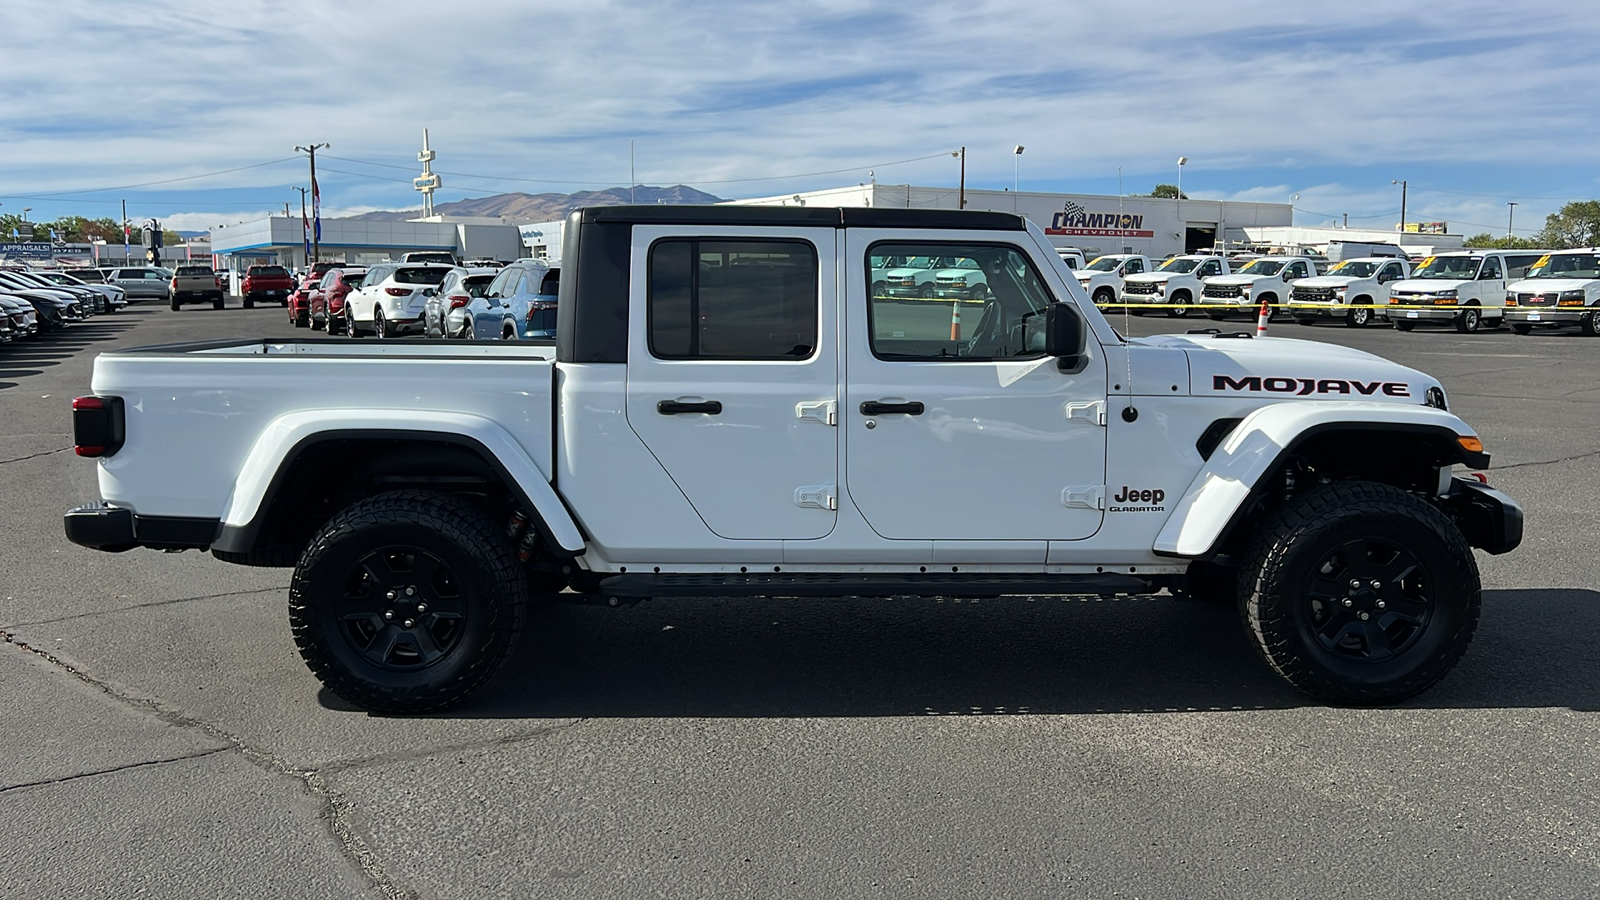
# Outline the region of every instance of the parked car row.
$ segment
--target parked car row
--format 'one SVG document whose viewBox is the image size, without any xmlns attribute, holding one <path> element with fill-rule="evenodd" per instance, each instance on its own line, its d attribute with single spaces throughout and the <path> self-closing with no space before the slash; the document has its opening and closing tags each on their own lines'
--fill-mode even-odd
<svg viewBox="0 0 1600 900">
<path fill-rule="evenodd" d="M 1199 311 L 1213 319 L 1257 315 L 1264 303 L 1273 317 L 1284 315 L 1308 326 L 1321 319 L 1335 319 L 1355 328 L 1386 320 L 1397 330 L 1408 331 L 1423 323 L 1445 324 L 1464 334 L 1508 324 L 1519 335 L 1540 327 L 1578 326 L 1586 335 L 1600 334 L 1600 247 L 1557 251 L 1470 249 L 1436 253 L 1413 265 L 1404 257 L 1384 256 L 1344 259 L 1328 265 L 1307 257 L 1261 256 L 1233 270 L 1227 257 L 1204 254 L 1174 257 L 1149 270 L 1150 260 L 1135 254 L 1104 255 L 1074 273 L 1097 305 L 1122 307 L 1136 313 L 1160 310 L 1176 318 Z"/>
<path fill-rule="evenodd" d="M 127 295 L 117 286 L 88 283 L 59 270 L 32 270 L 21 268 L 0 268 L 0 343 L 23 339 L 44 331 L 60 330 L 98 314 L 113 312 L 127 306 Z"/>
</svg>

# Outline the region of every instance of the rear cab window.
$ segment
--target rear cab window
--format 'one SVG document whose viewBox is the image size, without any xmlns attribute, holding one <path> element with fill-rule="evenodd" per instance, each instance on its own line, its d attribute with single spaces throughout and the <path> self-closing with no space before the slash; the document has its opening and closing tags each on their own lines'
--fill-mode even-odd
<svg viewBox="0 0 1600 900">
<path fill-rule="evenodd" d="M 798 360 L 811 358 L 817 351 L 820 302 L 817 250 L 811 243 L 796 240 L 718 239 L 667 239 L 658 240 L 649 250 L 647 306 L 648 346 L 653 357 L 666 360 L 721 359 L 760 360 Z"/>
</svg>

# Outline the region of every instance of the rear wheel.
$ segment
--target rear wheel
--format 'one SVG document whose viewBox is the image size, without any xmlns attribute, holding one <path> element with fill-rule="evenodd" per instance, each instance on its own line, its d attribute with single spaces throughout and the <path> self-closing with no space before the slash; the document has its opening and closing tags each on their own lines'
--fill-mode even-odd
<svg viewBox="0 0 1600 900">
<path fill-rule="evenodd" d="M 225 308 L 225 300 L 224 296 L 219 292 L 213 296 L 212 302 L 214 310 L 220 310 Z"/>
<path fill-rule="evenodd" d="M 389 337 L 388 328 L 387 324 L 384 319 L 381 309 L 375 308 L 373 316 L 373 330 L 376 337 L 381 339 Z"/>
<path fill-rule="evenodd" d="M 1533 329 L 1532 324 L 1520 323 L 1514 323 L 1511 327 L 1514 333 L 1521 335 L 1526 335 L 1531 333 Z"/>
<path fill-rule="evenodd" d="M 170 310 L 175 312 L 180 310 L 180 301 L 174 296 L 170 299 L 169 304 Z"/>
<path fill-rule="evenodd" d="M 1335 482 L 1314 488 L 1264 522 L 1247 554 L 1241 594 L 1242 614 L 1259 651 L 1277 672 L 1309 695 L 1338 704 L 1371 705 L 1399 702 L 1420 693 L 1441 679 L 1460 660 L 1476 628 L 1480 604 L 1480 579 L 1472 551 L 1450 518 L 1423 500 L 1392 486 L 1369 482 Z"/>
<path fill-rule="evenodd" d="M 248 309 L 253 309 L 254 303 L 254 297 L 247 293 L 243 298 L 243 308 Z"/>
<path fill-rule="evenodd" d="M 345 311 L 344 318 L 345 330 L 346 336 L 353 339 L 361 336 L 360 330 L 351 311 L 347 305 Z"/>
<path fill-rule="evenodd" d="M 499 668 L 515 643 L 527 597 L 526 578 L 507 539 L 475 505 L 449 495 L 403 490 L 362 500 L 338 514 L 322 528 L 300 559 L 291 582 L 289 606 L 292 634 L 308 666 L 331 692 L 366 709 L 394 713 L 420 713 L 458 704 L 480 688 Z"/>
<path fill-rule="evenodd" d="M 1408 332 L 1413 330 L 1415 326 L 1414 322 L 1404 320 L 1394 321 L 1393 326 L 1397 331 Z"/>
</svg>

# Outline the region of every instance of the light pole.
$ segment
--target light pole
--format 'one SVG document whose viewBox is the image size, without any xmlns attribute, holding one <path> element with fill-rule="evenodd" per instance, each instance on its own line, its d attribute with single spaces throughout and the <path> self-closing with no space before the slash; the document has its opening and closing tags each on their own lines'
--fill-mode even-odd
<svg viewBox="0 0 1600 900">
<path fill-rule="evenodd" d="M 1025 149 L 1024 146 L 1019 144 L 1014 147 L 1014 185 L 1013 189 L 1014 209 L 1014 214 L 1018 208 L 1017 194 L 1019 190 L 1020 164 L 1020 158 Z"/>
<path fill-rule="evenodd" d="M 1293 215 L 1295 210 L 1295 206 L 1301 194 L 1296 193 L 1291 195 L 1291 220 L 1290 225 L 1293 226 Z"/>
<path fill-rule="evenodd" d="M 312 264 L 319 253 L 320 231 L 320 193 L 317 186 L 315 168 L 315 154 L 317 150 L 330 148 L 331 144 L 325 143 L 312 143 L 307 146 L 295 146 L 294 151 L 299 152 L 304 152 L 308 154 L 310 163 L 310 191 L 313 203 L 312 209 L 315 222 L 313 233 L 312 252 L 312 260 L 308 261 L 308 266 Z M 301 199 L 304 203 L 304 191 Z"/>
<path fill-rule="evenodd" d="M 1183 195 L 1181 187 L 1183 169 L 1187 162 L 1187 156 L 1180 156 L 1177 160 L 1177 186 L 1176 209 L 1179 229 L 1182 235 L 1183 252 L 1187 252 L 1186 230 L 1181 211 L 1181 203 Z"/>
<path fill-rule="evenodd" d="M 1402 188 L 1402 204 L 1400 225 L 1398 230 L 1404 233 L 1406 224 L 1407 187 L 1409 183 L 1405 180 L 1392 180 L 1390 184 L 1399 184 Z"/>
<path fill-rule="evenodd" d="M 22 211 L 22 222 L 26 223 L 28 220 L 27 216 L 31 211 L 33 207 L 25 206 Z"/>
<path fill-rule="evenodd" d="M 958 209 L 965 209 L 964 189 L 965 167 L 965 146 L 956 151 L 951 152 L 952 157 L 960 157 L 960 179 L 958 193 Z"/>
<path fill-rule="evenodd" d="M 1515 201 L 1508 201 L 1508 226 L 1507 237 L 1513 237 L 1513 230 L 1512 225 L 1514 218 L 1514 207 L 1519 203 Z"/>
</svg>

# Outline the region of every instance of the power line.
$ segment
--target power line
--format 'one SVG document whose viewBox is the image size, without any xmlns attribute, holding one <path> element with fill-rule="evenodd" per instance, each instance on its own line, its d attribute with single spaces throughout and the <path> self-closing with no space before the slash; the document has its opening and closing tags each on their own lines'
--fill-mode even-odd
<svg viewBox="0 0 1600 900">
<path fill-rule="evenodd" d="M 38 195 L 13 195 L 18 199 L 55 199 L 61 195 L 70 195 L 127 190 L 151 186 L 199 179 L 299 160 L 297 156 L 281 159 L 212 172 L 136 184 L 92 189 L 56 191 Z"/>
</svg>

